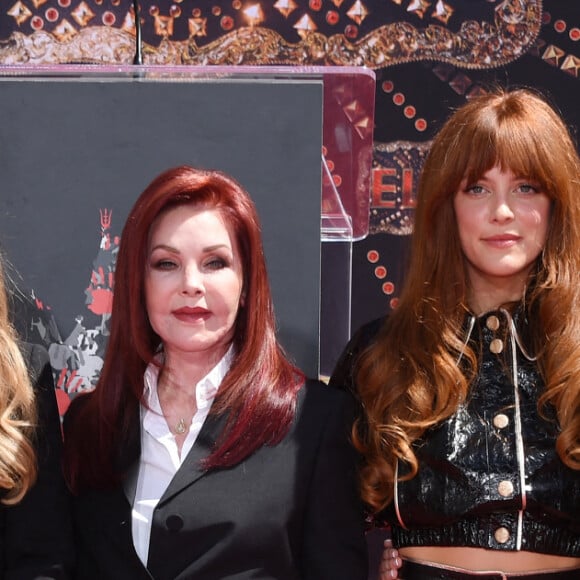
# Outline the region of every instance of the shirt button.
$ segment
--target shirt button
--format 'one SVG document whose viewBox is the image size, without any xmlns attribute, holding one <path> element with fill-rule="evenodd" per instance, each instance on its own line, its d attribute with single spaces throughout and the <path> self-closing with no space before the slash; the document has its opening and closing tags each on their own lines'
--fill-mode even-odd
<svg viewBox="0 0 580 580">
<path fill-rule="evenodd" d="M 494 331 L 498 329 L 500 325 L 498 317 L 494 315 L 492 315 L 488 317 L 486 321 L 486 325 L 488 329 Z"/>
<path fill-rule="evenodd" d="M 495 540 L 500 544 L 504 544 L 509 541 L 510 537 L 510 533 L 508 529 L 504 527 L 498 527 L 494 533 Z"/>
<path fill-rule="evenodd" d="M 500 495 L 500 496 L 505 497 L 512 495 L 514 490 L 513 485 L 509 480 L 503 480 L 505 481 L 501 481 L 498 485 L 498 491 Z"/>
<path fill-rule="evenodd" d="M 495 415 L 493 419 L 493 425 L 498 429 L 503 429 L 508 426 L 509 422 L 509 419 L 506 414 L 500 413 L 496 415 Z"/>
<path fill-rule="evenodd" d="M 503 343 L 501 339 L 493 339 L 490 344 L 490 351 L 495 354 L 498 354 L 502 352 L 504 347 Z"/>
<path fill-rule="evenodd" d="M 176 532 L 180 531 L 183 527 L 184 523 L 182 518 L 178 515 L 174 515 L 167 516 L 166 522 L 166 526 L 168 530 L 172 532 Z"/>
</svg>

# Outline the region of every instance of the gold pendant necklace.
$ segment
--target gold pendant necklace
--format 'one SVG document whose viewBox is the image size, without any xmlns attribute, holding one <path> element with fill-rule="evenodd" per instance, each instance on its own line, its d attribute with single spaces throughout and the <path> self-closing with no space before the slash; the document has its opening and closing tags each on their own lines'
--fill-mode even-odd
<svg viewBox="0 0 580 580">
<path fill-rule="evenodd" d="M 180 418 L 176 426 L 175 427 L 175 431 L 176 433 L 181 435 L 185 433 L 186 431 L 186 423 L 184 419 Z"/>
</svg>

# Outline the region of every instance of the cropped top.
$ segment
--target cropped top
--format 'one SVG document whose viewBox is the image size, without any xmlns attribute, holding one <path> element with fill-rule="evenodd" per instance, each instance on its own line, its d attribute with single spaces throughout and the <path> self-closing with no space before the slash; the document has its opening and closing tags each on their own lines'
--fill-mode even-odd
<svg viewBox="0 0 580 580">
<path fill-rule="evenodd" d="M 537 401 L 544 386 L 533 357 L 527 352 L 521 338 L 526 326 L 523 313 L 512 315 L 504 309 L 477 317 L 467 316 L 465 340 L 478 356 L 480 366 L 475 380 L 471 386 L 469 399 L 452 417 L 426 432 L 413 446 L 419 461 L 419 472 L 413 479 L 396 483 L 393 502 L 378 516 L 390 524 L 395 546 L 467 546 L 510 551 L 519 550 L 580 557 L 580 472 L 564 465 L 555 451 L 555 440 L 559 430 L 555 415 L 544 417 L 538 412 Z M 354 335 L 341 356 L 330 383 L 356 390 L 355 375 L 358 355 L 373 342 L 382 324 L 381 319 L 363 327 Z M 405 466 L 399 461 L 399 477 Z"/>
</svg>

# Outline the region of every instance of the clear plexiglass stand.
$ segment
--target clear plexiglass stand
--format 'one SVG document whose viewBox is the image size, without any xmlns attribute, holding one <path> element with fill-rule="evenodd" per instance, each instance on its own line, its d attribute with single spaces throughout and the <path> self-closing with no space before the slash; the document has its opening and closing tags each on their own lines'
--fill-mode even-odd
<svg viewBox="0 0 580 580">
<path fill-rule="evenodd" d="M 3 178 L 0 199 L 0 241 L 10 263 L 11 275 L 17 286 L 16 324 L 27 339 L 47 345 L 58 383 L 69 395 L 92 387 L 98 375 L 106 341 L 111 298 L 114 290 L 114 264 L 123 222 L 134 200 L 155 175 L 169 167 L 182 164 L 216 168 L 232 175 L 249 191 L 258 206 L 281 341 L 292 358 L 311 376 L 326 376 L 350 335 L 351 259 L 353 242 L 368 235 L 374 113 L 375 73 L 355 67 L 230 67 L 57 65 L 33 67 L 0 67 L 0 170 Z"/>
</svg>

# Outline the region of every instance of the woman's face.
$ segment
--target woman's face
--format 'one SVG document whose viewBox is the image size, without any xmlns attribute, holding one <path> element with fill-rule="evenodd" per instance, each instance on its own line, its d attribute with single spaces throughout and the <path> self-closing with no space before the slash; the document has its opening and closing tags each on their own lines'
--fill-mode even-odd
<svg viewBox="0 0 580 580">
<path fill-rule="evenodd" d="M 197 207 L 193 205 L 183 205 L 170 210 L 160 216 L 154 223 L 151 229 L 145 278 L 146 307 L 151 325 L 163 342 L 166 355 L 177 354 L 199 359 L 202 364 L 209 362 L 215 364 L 226 351 L 232 339 L 243 286 L 242 259 L 233 234 L 217 210 Z"/>
<path fill-rule="evenodd" d="M 486 303 L 483 307 L 496 307 L 504 302 L 520 299 L 531 268 L 544 247 L 546 241 L 550 218 L 551 201 L 537 183 L 516 176 L 510 171 L 503 171 L 496 165 L 474 183 L 462 182 L 454 198 L 454 207 L 461 245 L 466 261 L 471 291 L 476 304 L 483 298 Z"/>
</svg>

